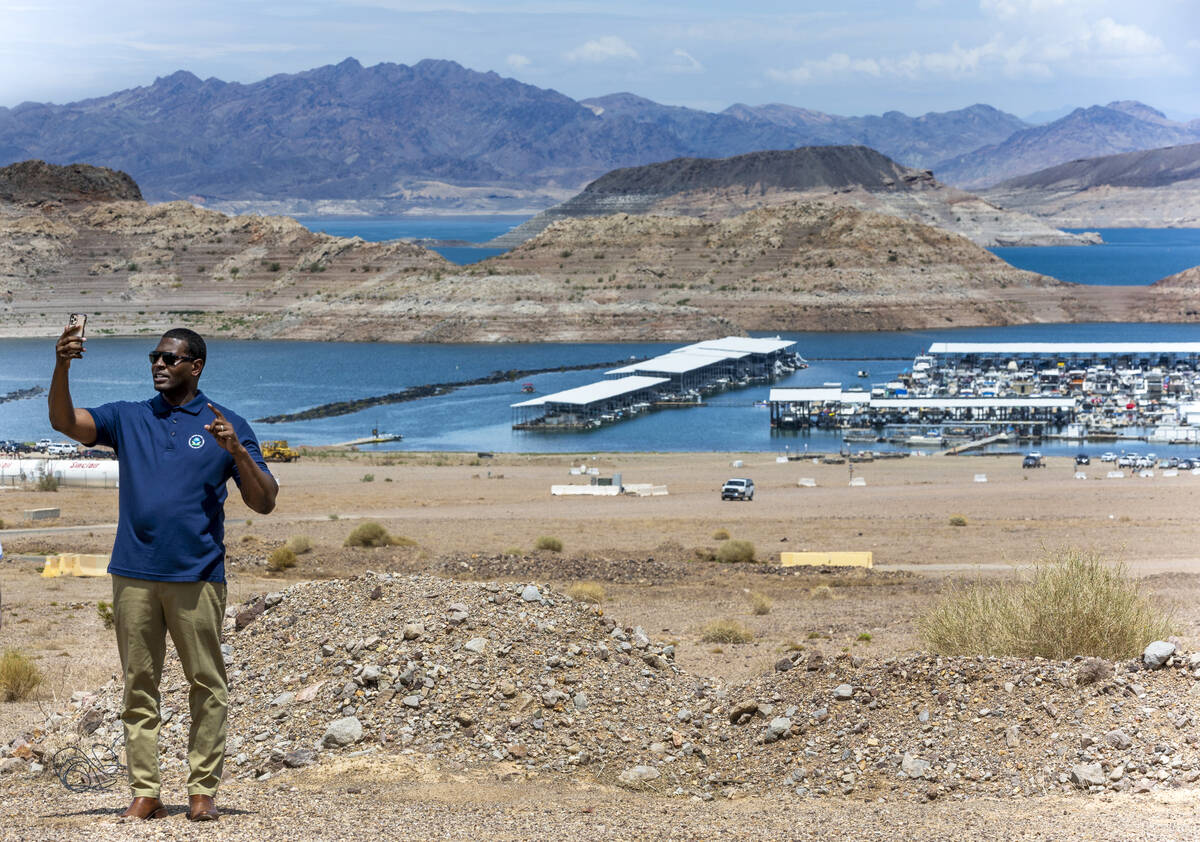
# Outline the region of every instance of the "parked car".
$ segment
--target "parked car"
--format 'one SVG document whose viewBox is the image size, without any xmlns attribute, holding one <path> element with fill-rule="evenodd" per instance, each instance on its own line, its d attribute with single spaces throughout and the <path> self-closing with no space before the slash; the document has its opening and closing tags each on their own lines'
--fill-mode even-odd
<svg viewBox="0 0 1200 842">
<path fill-rule="evenodd" d="M 89 448 L 84 450 L 79 454 L 81 458 L 90 459 L 108 459 L 113 458 L 115 454 L 112 451 L 98 448 Z"/>
<path fill-rule="evenodd" d="M 1075 456 L 1075 465 L 1090 465 L 1090 458 L 1088 454 L 1084 453 L 1080 453 Z"/>
<path fill-rule="evenodd" d="M 1102 462 L 1116 462 L 1119 456 L 1114 452 L 1109 451 L 1102 454 L 1100 458 Z"/>
<path fill-rule="evenodd" d="M 65 442 L 57 442 L 49 444 L 44 451 L 49 455 L 54 456 L 75 456 L 78 452 L 77 446 L 71 443 Z"/>
<path fill-rule="evenodd" d="M 1041 453 L 1030 453 L 1024 457 L 1022 464 L 1022 468 L 1037 468 L 1044 467 L 1044 463 L 1040 454 Z"/>
<path fill-rule="evenodd" d="M 53 444 L 52 440 L 48 438 L 44 438 L 38 440 L 35 445 L 35 448 L 40 451 L 46 451 L 49 446 Z"/>
<path fill-rule="evenodd" d="M 1134 467 L 1137 457 L 1134 455 L 1126 454 L 1118 457 L 1115 464 L 1119 467 Z"/>
<path fill-rule="evenodd" d="M 722 487 L 721 492 L 721 496 L 722 500 L 739 500 L 752 501 L 755 489 L 754 480 L 747 478 L 732 478 L 727 480 Z"/>
</svg>

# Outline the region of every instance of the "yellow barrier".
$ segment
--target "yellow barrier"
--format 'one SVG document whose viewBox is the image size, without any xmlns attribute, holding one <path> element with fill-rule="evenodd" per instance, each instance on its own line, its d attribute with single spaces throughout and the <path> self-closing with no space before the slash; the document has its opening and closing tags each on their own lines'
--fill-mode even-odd
<svg viewBox="0 0 1200 842">
<path fill-rule="evenodd" d="M 785 567 L 798 566 L 862 567 L 871 569 L 873 565 L 873 552 L 782 552 L 780 564 Z"/>
<path fill-rule="evenodd" d="M 107 567 L 110 560 L 110 555 L 94 554 L 60 554 L 55 556 L 47 556 L 41 574 L 43 578 L 53 578 L 63 576 L 88 577 L 98 577 L 107 575 Z"/>
</svg>

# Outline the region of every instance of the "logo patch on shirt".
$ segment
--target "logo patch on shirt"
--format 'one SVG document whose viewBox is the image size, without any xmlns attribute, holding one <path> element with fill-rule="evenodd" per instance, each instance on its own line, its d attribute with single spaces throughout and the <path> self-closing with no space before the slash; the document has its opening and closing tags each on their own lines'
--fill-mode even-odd
<svg viewBox="0 0 1200 842">
<path fill-rule="evenodd" d="M 188 440 L 188 445 L 193 449 L 200 449 L 204 444 L 204 437 L 198 434 L 194 434 Z"/>
</svg>

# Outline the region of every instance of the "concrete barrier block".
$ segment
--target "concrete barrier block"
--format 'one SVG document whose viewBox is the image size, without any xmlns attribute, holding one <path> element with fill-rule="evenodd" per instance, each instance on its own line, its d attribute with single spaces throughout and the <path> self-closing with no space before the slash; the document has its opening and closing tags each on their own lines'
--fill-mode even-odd
<svg viewBox="0 0 1200 842">
<path fill-rule="evenodd" d="M 780 556 L 780 564 L 785 567 L 798 566 L 862 567 L 870 569 L 873 565 L 873 552 L 783 552 Z"/>
<path fill-rule="evenodd" d="M 986 483 L 988 480 L 986 474 L 981 473 L 979 474 L 975 474 L 973 481 L 977 483 Z"/>
<path fill-rule="evenodd" d="M 807 477 L 798 478 L 797 484 L 799 487 L 812 488 L 816 487 L 817 483 L 815 478 Z"/>
<path fill-rule="evenodd" d="M 866 479 L 862 477 L 855 477 L 849 481 L 849 486 L 864 487 L 867 485 Z"/>
<path fill-rule="evenodd" d="M 33 521 L 59 518 L 61 514 L 60 508 L 55 507 L 51 508 L 41 508 L 24 510 L 24 519 Z"/>
</svg>

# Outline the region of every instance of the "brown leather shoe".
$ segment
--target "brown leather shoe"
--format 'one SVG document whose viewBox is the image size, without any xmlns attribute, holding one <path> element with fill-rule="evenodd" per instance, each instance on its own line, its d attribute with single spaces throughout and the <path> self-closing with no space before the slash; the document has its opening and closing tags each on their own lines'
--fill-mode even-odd
<svg viewBox="0 0 1200 842">
<path fill-rule="evenodd" d="M 165 818 L 168 814 L 166 809 L 159 798 L 139 796 L 134 798 L 129 806 L 118 818 L 126 820 L 145 820 Z"/>
<path fill-rule="evenodd" d="M 219 815 L 212 797 L 208 795 L 195 794 L 189 796 L 189 811 L 187 817 L 190 821 L 214 821 L 218 819 Z"/>
</svg>

